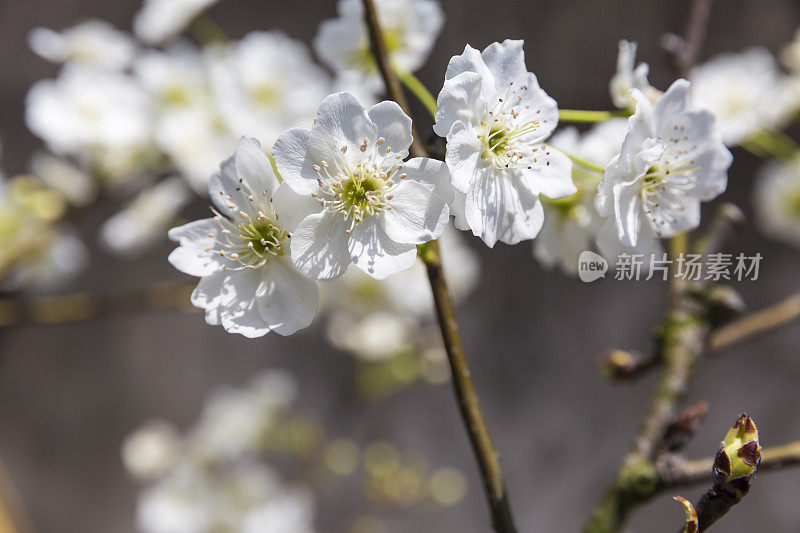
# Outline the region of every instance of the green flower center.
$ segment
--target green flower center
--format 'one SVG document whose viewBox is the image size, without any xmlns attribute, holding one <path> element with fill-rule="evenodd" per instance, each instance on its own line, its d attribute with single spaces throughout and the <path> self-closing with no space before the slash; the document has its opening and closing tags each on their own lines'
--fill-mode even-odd
<svg viewBox="0 0 800 533">
<path fill-rule="evenodd" d="M 264 218 L 241 223 L 238 227 L 241 231 L 240 236 L 245 242 L 245 246 L 242 250 L 240 256 L 248 259 L 247 263 L 255 266 L 264 262 L 271 256 L 281 256 L 284 254 L 283 241 L 288 237 L 288 233 L 276 223 L 268 218 Z"/>
</svg>

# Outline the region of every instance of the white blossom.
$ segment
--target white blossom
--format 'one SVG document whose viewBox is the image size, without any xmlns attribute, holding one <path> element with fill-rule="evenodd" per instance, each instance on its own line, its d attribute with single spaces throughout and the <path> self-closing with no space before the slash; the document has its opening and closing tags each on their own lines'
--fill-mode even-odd
<svg viewBox="0 0 800 533">
<path fill-rule="evenodd" d="M 618 155 L 606 166 L 595 203 L 600 216 L 608 217 L 598 238 L 598 244 L 606 256 L 614 256 L 620 245 L 648 252 L 659 249 L 658 239 L 696 228 L 700 220 L 700 202 L 711 200 L 724 191 L 727 185 L 727 170 L 733 158 L 723 144 L 713 116 L 705 110 L 691 110 L 688 104 L 690 85 L 686 80 L 676 80 L 654 107 L 640 91 L 634 90 L 633 94 L 637 101 L 636 112 L 629 120 L 629 129 Z"/>
<path fill-rule="evenodd" d="M 545 214 L 545 221 L 539 236 L 534 241 L 534 255 L 547 269 L 558 265 L 565 273 L 574 275 L 577 271 L 578 259 L 582 252 L 591 249 L 598 232 L 600 219 L 594 206 L 594 195 L 600 180 L 599 175 L 578 165 L 573 165 L 573 177 L 578 186 L 578 191 L 571 196 L 557 200 L 543 199 Z M 605 167 L 619 151 L 628 129 L 627 120 L 619 118 L 606 121 L 598 124 L 581 136 L 574 126 L 558 132 L 551 139 L 552 146 L 599 167 Z"/>
<path fill-rule="evenodd" d="M 313 521 L 314 513 L 314 502 L 308 491 L 295 489 L 284 493 L 277 494 L 267 502 L 250 510 L 244 518 L 242 528 L 242 533 L 314 533 Z"/>
<path fill-rule="evenodd" d="M 28 45 L 38 56 L 55 63 L 80 63 L 87 66 L 105 69 L 122 70 L 130 64 L 136 53 L 136 46 L 131 37 L 115 28 L 107 22 L 100 20 L 89 20 L 59 32 L 47 28 L 39 27 L 33 28 L 28 35 Z"/>
<path fill-rule="evenodd" d="M 648 81 L 649 65 L 645 63 L 635 64 L 637 47 L 637 43 L 620 39 L 616 73 L 612 77 L 609 84 L 609 89 L 612 101 L 616 107 L 623 109 L 633 109 L 636 103 L 632 95 L 632 90 L 636 89 L 649 96 L 656 90 L 650 86 Z"/>
<path fill-rule="evenodd" d="M 441 162 L 426 158 L 415 158 L 405 161 L 411 141 L 411 121 L 394 102 L 382 102 L 366 110 L 351 93 L 336 93 L 324 99 L 311 130 L 296 128 L 288 130 L 276 141 L 273 151 L 277 167 L 286 184 L 295 191 L 296 195 L 277 195 L 275 203 L 292 214 L 283 221 L 292 232 L 292 257 L 299 269 L 316 278 L 333 278 L 342 274 L 351 262 L 377 280 L 411 267 L 416 257 L 416 245 L 435 239 L 441 234 L 448 220 L 447 167 Z"/>
<path fill-rule="evenodd" d="M 407 71 L 417 70 L 425 62 L 444 23 L 444 14 L 437 0 L 375 0 L 376 9 L 390 58 L 395 65 Z M 336 72 L 354 71 L 360 73 L 362 81 L 375 89 L 381 87 L 378 71 L 371 52 L 369 37 L 364 20 L 362 0 L 339 0 L 337 4 L 338 18 L 322 21 L 313 42 L 313 47 L 318 56 Z"/>
<path fill-rule="evenodd" d="M 144 42 L 151 45 L 157 45 L 175 36 L 184 30 L 195 17 L 217 2 L 219 0 L 144 0 L 143 6 L 134 16 L 133 26 L 135 34 Z"/>
<path fill-rule="evenodd" d="M 240 135 L 257 138 L 264 146 L 271 147 L 279 134 L 290 127 L 309 126 L 320 103 L 330 92 L 330 78 L 312 60 L 306 45 L 279 32 L 251 32 L 233 46 L 217 49 L 211 56 L 211 73 L 213 85 L 222 120 L 230 130 Z"/>
<path fill-rule="evenodd" d="M 122 456 L 125 466 L 132 475 L 138 479 L 145 480 L 154 479 L 167 471 L 178 458 L 180 443 L 180 437 L 176 428 L 171 424 L 162 420 L 153 420 L 143 425 L 125 439 L 122 450 Z"/>
<path fill-rule="evenodd" d="M 493 43 L 481 53 L 467 44 L 463 54 L 452 58 L 447 68 L 444 85 L 439 95 L 434 130 L 438 135 L 447 137 L 446 161 L 450 171 L 451 184 L 457 190 L 453 207 L 458 229 L 470 229 L 490 247 L 499 241 L 511 244 L 537 236 L 544 219 L 539 194 L 561 199 L 577 191 L 571 179 L 571 162 L 567 156 L 543 143 L 559 123 L 557 104 L 539 86 L 535 75 L 526 69 L 522 41 L 507 40 L 502 43 Z"/>
<path fill-rule="evenodd" d="M 79 154 L 94 149 L 135 149 L 146 145 L 150 139 L 150 115 L 149 100 L 146 94 L 133 78 L 125 74 L 69 65 L 62 72 L 58 79 L 37 81 L 29 90 L 26 100 L 26 122 L 31 131 L 44 140 L 50 149 L 59 154 Z"/>
<path fill-rule="evenodd" d="M 782 49 L 780 57 L 781 61 L 787 68 L 796 73 L 800 73 L 800 28 L 795 33 L 793 40 Z"/>
<path fill-rule="evenodd" d="M 759 171 L 755 189 L 755 203 L 758 226 L 764 234 L 787 243 L 796 247 L 800 247 L 800 160 L 796 159 L 788 162 L 781 162 L 773 161 L 768 163 Z"/>
<path fill-rule="evenodd" d="M 731 146 L 741 143 L 760 129 L 777 125 L 786 120 L 794 104 L 786 91 L 792 88 L 786 84 L 787 79 L 780 72 L 776 61 L 768 50 L 760 48 L 753 48 L 743 52 L 722 54 L 691 70 L 689 77 L 692 84 L 692 102 L 695 107 L 709 110 L 715 116 L 725 144 Z"/>
<path fill-rule="evenodd" d="M 331 318 L 327 329 L 328 337 L 334 346 L 348 351 L 366 360 L 374 361 L 387 359 L 410 347 L 413 333 L 412 323 L 407 318 L 397 313 L 388 311 L 378 311 L 368 314 L 360 319 L 355 319 L 347 313 L 337 313 Z"/>
<path fill-rule="evenodd" d="M 87 173 L 64 158 L 55 156 L 48 152 L 40 150 L 34 153 L 31 159 L 30 166 L 32 174 L 49 187 L 58 191 L 72 204 L 79 207 L 86 206 L 96 198 L 97 188 L 92 178 Z"/>
<path fill-rule="evenodd" d="M 130 204 L 107 220 L 102 226 L 100 232 L 101 241 L 108 250 L 121 255 L 131 255 L 139 253 L 155 242 L 164 237 L 169 226 L 178 213 L 191 200 L 191 193 L 186 187 L 182 178 L 173 176 L 141 192 Z"/>
<path fill-rule="evenodd" d="M 201 279 L 191 298 L 193 305 L 206 310 L 206 322 L 213 325 L 221 324 L 227 331 L 250 337 L 261 336 L 272 330 L 285 336 L 308 326 L 316 314 L 318 296 L 316 283 L 299 272 L 292 263 L 289 244 L 290 235 L 285 226 L 283 215 L 290 222 L 296 213 L 273 205 L 273 196 L 279 196 L 291 205 L 292 191 L 285 184 L 280 186 L 268 158 L 256 140 L 243 138 L 239 143 L 235 156 L 223 163 L 222 170 L 210 178 L 209 193 L 217 214 L 212 218 L 196 221 L 170 230 L 169 237 L 181 245 L 170 254 L 169 260 L 177 269 Z"/>
</svg>

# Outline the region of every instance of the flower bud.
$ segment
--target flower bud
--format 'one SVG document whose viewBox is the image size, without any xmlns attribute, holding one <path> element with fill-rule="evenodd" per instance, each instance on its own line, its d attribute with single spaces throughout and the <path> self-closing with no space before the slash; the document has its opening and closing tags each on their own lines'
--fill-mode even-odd
<svg viewBox="0 0 800 533">
<path fill-rule="evenodd" d="M 697 533 L 699 530 L 699 525 L 697 513 L 691 502 L 679 496 L 674 496 L 673 499 L 681 504 L 684 508 L 686 515 L 686 526 L 682 533 Z"/>
<path fill-rule="evenodd" d="M 749 489 L 751 479 L 757 469 L 761 459 L 761 452 L 756 425 L 747 414 L 742 414 L 734 425 L 728 432 L 714 461 L 713 470 L 717 483 L 727 486 L 740 498 L 744 496 Z"/>
</svg>

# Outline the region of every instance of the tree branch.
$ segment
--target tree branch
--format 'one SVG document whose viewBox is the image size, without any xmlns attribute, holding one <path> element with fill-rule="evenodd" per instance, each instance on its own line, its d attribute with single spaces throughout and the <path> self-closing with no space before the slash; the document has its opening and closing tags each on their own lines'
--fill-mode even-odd
<svg viewBox="0 0 800 533">
<path fill-rule="evenodd" d="M 483 417 L 471 378 L 471 373 L 462 347 L 453 303 L 448 288 L 442 265 L 438 242 L 434 240 L 419 247 L 419 254 L 426 266 L 436 308 L 437 317 L 451 370 L 453 386 L 461 415 L 477 460 L 490 510 L 493 528 L 499 533 L 515 533 L 516 531 L 496 451 Z M 366 21 L 373 53 L 389 96 L 411 117 L 409 109 L 398 78 L 392 69 L 373 0 L 363 0 Z M 414 141 L 410 151 L 413 156 L 422 157 L 427 155 L 416 131 L 412 131 Z"/>
</svg>

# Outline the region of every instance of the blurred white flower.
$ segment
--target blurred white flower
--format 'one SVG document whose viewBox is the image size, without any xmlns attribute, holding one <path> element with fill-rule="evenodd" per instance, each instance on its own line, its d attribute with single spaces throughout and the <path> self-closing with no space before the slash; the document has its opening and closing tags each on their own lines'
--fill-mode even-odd
<svg viewBox="0 0 800 533">
<path fill-rule="evenodd" d="M 690 85 L 686 80 L 676 80 L 654 107 L 641 91 L 633 90 L 637 103 L 636 112 L 629 120 L 629 129 L 618 155 L 606 166 L 595 203 L 599 214 L 608 218 L 598 238 L 598 245 L 605 254 L 612 257 L 618 245 L 649 251 L 657 249 L 658 239 L 696 228 L 700 221 L 700 203 L 714 198 L 725 190 L 727 185 L 727 170 L 733 158 L 723 143 L 713 115 L 704 110 L 690 110 L 688 104 Z"/>
<path fill-rule="evenodd" d="M 374 361 L 387 359 L 410 347 L 412 338 L 412 327 L 407 318 L 395 313 L 386 311 L 371 313 L 359 320 L 355 320 L 345 313 L 335 314 L 329 323 L 327 329 L 328 337 L 335 346 L 348 351 L 364 359 Z"/>
<path fill-rule="evenodd" d="M 313 499 L 307 491 L 301 490 L 292 490 L 292 491 L 276 495 L 267 502 L 249 511 L 243 521 L 241 533 L 313 533 L 314 504 Z"/>
<path fill-rule="evenodd" d="M 210 106 L 210 89 L 207 77 L 206 58 L 195 48 L 185 43 L 176 43 L 163 52 L 150 50 L 136 59 L 133 69 L 134 73 L 154 101 L 154 105 L 158 110 L 171 109 L 184 109 L 189 107 Z"/>
<path fill-rule="evenodd" d="M 575 164 L 573 168 L 573 177 L 578 186 L 578 191 L 572 196 L 557 200 L 543 199 L 545 214 L 545 221 L 542 229 L 533 246 L 534 255 L 547 269 L 558 265 L 564 273 L 573 275 L 577 272 L 578 260 L 581 253 L 592 248 L 599 228 L 600 219 L 594 206 L 594 195 L 601 176 Z M 618 154 L 628 130 L 627 120 L 619 118 L 600 123 L 581 136 L 574 126 L 558 132 L 551 139 L 552 146 L 597 166 L 604 167 Z"/>
<path fill-rule="evenodd" d="M 253 377 L 247 387 L 239 389 L 227 388 L 216 391 L 207 402 L 200 419 L 191 433 L 191 444 L 204 460 L 223 461 L 257 449 L 264 433 L 272 424 L 277 413 L 289 406 L 295 397 L 297 385 L 293 377 L 284 371 L 270 370 Z"/>
<path fill-rule="evenodd" d="M 29 90 L 26 100 L 26 122 L 31 131 L 44 140 L 50 149 L 58 154 L 79 154 L 95 149 L 130 149 L 146 145 L 150 140 L 151 125 L 149 99 L 136 80 L 125 74 L 68 65 L 57 79 L 37 81 Z"/>
<path fill-rule="evenodd" d="M 194 18 L 220 0 L 144 0 L 143 5 L 134 17 L 133 26 L 134 32 L 141 40 L 150 45 L 157 45 L 175 36 L 184 30 Z"/>
<path fill-rule="evenodd" d="M 763 166 L 758 175 L 755 190 L 755 204 L 758 224 L 760 229 L 764 234 L 787 243 L 796 247 L 800 247 L 800 158 L 789 162 L 772 161 Z"/>
<path fill-rule="evenodd" d="M 787 68 L 796 73 L 800 73 L 800 29 L 798 29 L 795 34 L 793 41 L 786 45 L 783 49 L 780 56 L 782 62 Z"/>
<path fill-rule="evenodd" d="M 150 480 L 162 475 L 172 466 L 178 458 L 180 443 L 180 437 L 176 428 L 171 424 L 162 420 L 153 420 L 144 424 L 126 438 L 123 444 L 122 453 L 123 462 L 128 471 L 136 478 L 142 480 Z"/>
<path fill-rule="evenodd" d="M 23 262 L 6 277 L 2 281 L 2 288 L 9 290 L 34 290 L 46 292 L 61 288 L 69 281 L 82 272 L 89 262 L 89 254 L 83 242 L 71 230 L 61 228 L 49 244 L 39 251 L 29 254 Z"/>
<path fill-rule="evenodd" d="M 317 108 L 330 90 L 330 80 L 327 74 L 313 62 L 306 45 L 279 32 L 251 32 L 235 45 L 216 49 L 211 55 L 211 73 L 215 94 L 222 119 L 229 129 L 237 134 L 256 138 L 269 150 L 280 133 L 289 128 L 310 125 Z"/>
<path fill-rule="evenodd" d="M 654 96 L 658 91 L 649 85 L 648 81 L 649 65 L 645 63 L 635 64 L 637 43 L 620 39 L 616 73 L 612 77 L 609 84 L 609 89 L 612 101 L 616 107 L 623 109 L 635 109 L 636 102 L 632 95 L 632 90 L 637 89 L 649 97 Z"/>
<path fill-rule="evenodd" d="M 236 138 L 226 129 L 221 129 L 218 120 L 208 110 L 198 107 L 174 110 L 163 113 L 159 118 L 156 133 L 156 141 L 160 148 L 168 155 L 175 166 L 196 192 L 200 194 L 208 190 L 209 177 L 220 164 L 236 147 Z"/>
<path fill-rule="evenodd" d="M 102 226 L 100 232 L 101 241 L 106 248 L 116 254 L 123 255 L 133 255 L 139 253 L 166 235 L 167 230 L 181 209 L 187 205 L 192 196 L 180 176 L 173 176 L 141 192 L 130 204 L 107 220 Z"/>
<path fill-rule="evenodd" d="M 140 497 L 137 508 L 137 524 L 144 533 L 197 533 L 211 531 L 214 518 L 208 488 L 202 485 L 202 472 L 187 467 L 174 469 L 154 485 L 145 490 Z"/>
<path fill-rule="evenodd" d="M 787 78 L 780 73 L 777 63 L 769 51 L 761 48 L 753 48 L 743 52 L 722 54 L 695 68 L 690 73 L 689 78 L 692 84 L 692 103 L 694 107 L 708 110 L 715 116 L 725 144 L 731 146 L 741 143 L 760 129 L 781 124 L 791 112 L 793 104 L 784 92 L 792 88 L 786 84 Z"/>
<path fill-rule="evenodd" d="M 191 297 L 192 304 L 205 310 L 207 323 L 222 326 L 229 332 L 251 337 L 263 336 L 271 330 L 287 336 L 310 325 L 316 313 L 318 299 L 317 284 L 297 270 L 292 262 L 289 247 L 290 234 L 281 224 L 297 215 L 290 209 L 284 212 L 280 206 L 273 207 L 273 195 L 282 198 L 287 206 L 307 200 L 303 198 L 293 199 L 294 194 L 285 184 L 280 186 L 268 158 L 255 139 L 241 138 L 235 156 L 223 163 L 221 171 L 212 176 L 209 187 L 209 194 L 218 214 L 212 218 L 192 222 L 169 231 L 169 238 L 180 243 L 168 259 L 181 272 L 202 278 Z"/>
<path fill-rule="evenodd" d="M 376 0 L 375 5 L 392 63 L 407 71 L 414 71 L 421 67 L 427 59 L 444 23 L 444 14 L 437 0 Z M 318 56 L 336 72 L 355 71 L 361 74 L 362 84 L 366 83 L 374 89 L 382 86 L 375 62 L 372 57 L 367 29 L 364 22 L 363 5 L 361 0 L 339 0 L 336 5 L 339 17 L 322 22 L 313 40 L 313 46 Z"/>
<path fill-rule="evenodd" d="M 420 318 L 433 318 L 435 309 L 425 266 L 418 260 L 411 268 L 388 278 L 382 282 L 383 289 L 387 296 L 387 304 L 408 315 Z M 460 302 L 473 290 L 479 279 L 480 267 L 476 254 L 468 247 L 461 232 L 448 225 L 446 229 L 439 240 L 443 264 L 451 294 L 456 303 Z"/>
<path fill-rule="evenodd" d="M 79 63 L 92 67 L 115 70 L 121 70 L 129 66 L 136 53 L 136 45 L 129 35 L 118 30 L 109 23 L 101 20 L 88 20 L 77 25 L 59 32 L 47 28 L 39 27 L 33 28 L 28 35 L 28 45 L 38 56 L 55 63 Z"/>
<path fill-rule="evenodd" d="M 276 205 L 292 213 L 291 220 L 282 219 L 293 232 L 291 247 L 294 261 L 301 270 L 318 279 L 333 278 L 343 274 L 351 262 L 371 276 L 380 279 L 411 267 L 416 258 L 416 245 L 439 237 L 449 219 L 448 201 L 447 168 L 442 162 L 426 158 L 415 158 L 405 161 L 411 141 L 411 121 L 395 102 L 382 102 L 366 110 L 351 93 L 336 93 L 324 99 L 311 130 L 296 128 L 285 131 L 274 144 L 274 155 L 277 167 L 286 184 L 296 192 L 296 196 L 276 195 Z"/>
<path fill-rule="evenodd" d="M 58 157 L 48 152 L 40 150 L 34 153 L 30 162 L 31 172 L 45 184 L 61 193 L 71 204 L 80 207 L 88 205 L 96 197 L 97 188 L 92 178 L 78 167 L 69 162 L 64 158 Z"/>
<path fill-rule="evenodd" d="M 446 161 L 449 168 L 451 184 L 457 191 L 453 208 L 458 229 L 469 229 L 491 247 L 498 241 L 512 244 L 535 237 L 541 228 L 544 216 L 539 194 L 560 199 L 576 192 L 571 176 L 572 163 L 566 155 L 543 144 L 558 124 L 558 105 L 539 86 L 535 75 L 526 69 L 522 41 L 507 40 L 502 43 L 493 43 L 481 53 L 467 44 L 462 55 L 451 57 L 446 73 L 444 86 L 438 97 L 434 131 L 447 139 Z"/>
</svg>

